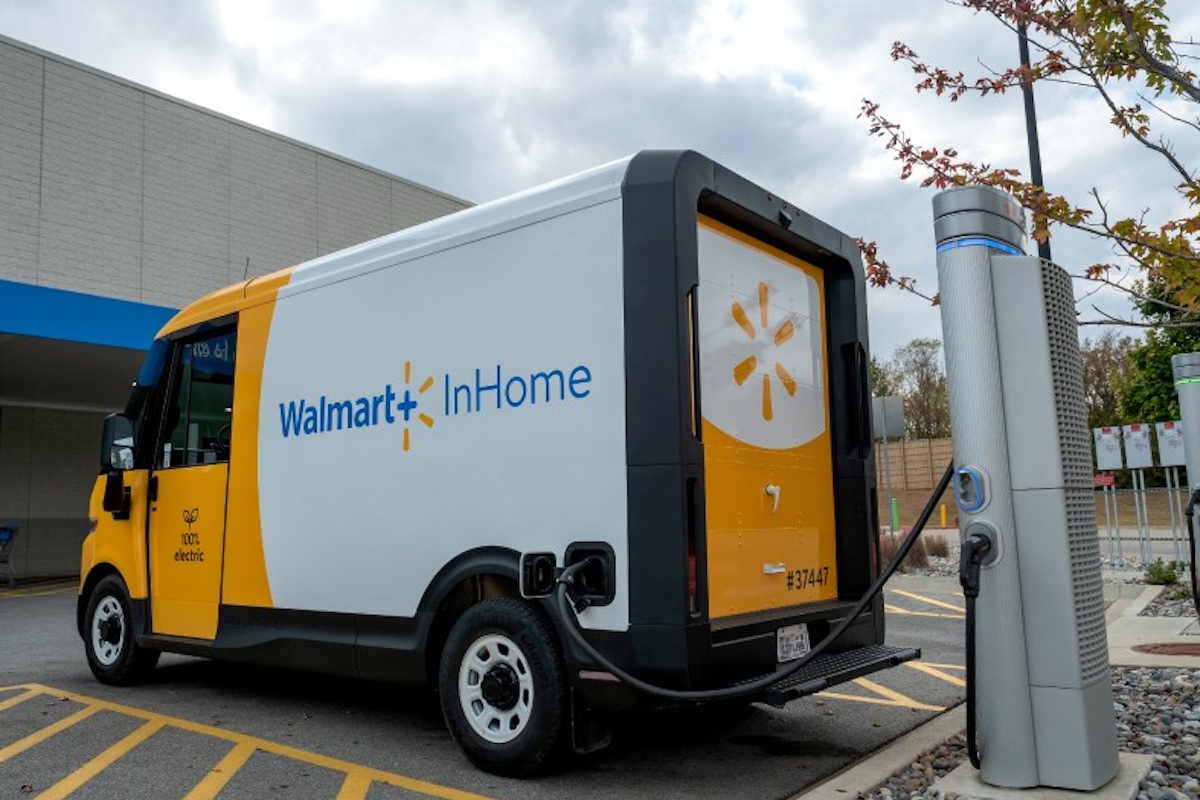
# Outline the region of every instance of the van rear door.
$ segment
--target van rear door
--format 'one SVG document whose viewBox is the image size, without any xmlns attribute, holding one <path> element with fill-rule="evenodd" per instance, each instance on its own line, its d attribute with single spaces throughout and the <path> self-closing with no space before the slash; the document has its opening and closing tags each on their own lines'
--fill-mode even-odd
<svg viewBox="0 0 1200 800">
<path fill-rule="evenodd" d="M 837 586 L 833 465 L 829 419 L 824 284 L 822 271 L 804 261 L 701 214 L 698 220 L 699 270 L 697 317 L 707 530 L 708 608 L 713 622 L 836 598 Z"/>
</svg>

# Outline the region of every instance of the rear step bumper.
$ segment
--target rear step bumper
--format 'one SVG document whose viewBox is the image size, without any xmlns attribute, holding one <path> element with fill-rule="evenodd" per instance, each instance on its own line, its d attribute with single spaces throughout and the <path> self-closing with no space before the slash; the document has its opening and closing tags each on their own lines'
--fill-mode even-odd
<svg viewBox="0 0 1200 800">
<path fill-rule="evenodd" d="M 815 657 L 796 673 L 764 689 L 756 700 L 781 708 L 789 701 L 817 693 L 831 686 L 909 661 L 920 657 L 920 648 L 895 647 L 886 645 L 870 645 L 848 651 L 832 654 L 821 654 Z"/>
</svg>

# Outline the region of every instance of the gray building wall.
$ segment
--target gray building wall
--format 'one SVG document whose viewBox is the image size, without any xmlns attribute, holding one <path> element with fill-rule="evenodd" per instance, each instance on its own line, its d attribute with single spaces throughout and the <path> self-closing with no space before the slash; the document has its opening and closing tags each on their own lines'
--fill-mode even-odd
<svg viewBox="0 0 1200 800">
<path fill-rule="evenodd" d="M 464 208 L 466 202 L 0 37 L 0 242 L 0 278 L 176 308 L 208 292 L 242 279 L 249 258 L 249 276 L 260 275 Z"/>
<path fill-rule="evenodd" d="M 467 202 L 209 111 L 0 36 L 0 280 L 178 309 L 207 292 L 467 207 Z M 20 526 L 12 561 L 19 577 L 67 574 L 78 569 L 78 547 L 87 529 L 87 500 L 96 472 L 101 409 L 81 386 L 77 403 L 15 404 L 0 395 L 0 525 Z M 15 346 L 0 319 L 0 349 Z M 89 359 L 101 351 L 80 345 L 74 359 Z M 72 357 L 62 362 L 63 381 L 71 381 Z M 113 376 L 128 386 L 134 373 Z M 20 375 L 7 375 L 8 384 L 20 383 Z"/>
</svg>

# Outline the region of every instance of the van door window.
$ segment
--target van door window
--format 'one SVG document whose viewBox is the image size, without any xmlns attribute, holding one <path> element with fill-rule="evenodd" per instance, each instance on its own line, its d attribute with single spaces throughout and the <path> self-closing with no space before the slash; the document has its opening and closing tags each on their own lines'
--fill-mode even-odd
<svg viewBox="0 0 1200 800">
<path fill-rule="evenodd" d="M 181 343 L 175 348 L 172 375 L 172 388 L 164 422 L 166 431 L 157 461 L 158 468 L 166 468 L 227 462 L 230 452 L 236 331 L 227 331 L 216 334 L 207 334 Z"/>
</svg>

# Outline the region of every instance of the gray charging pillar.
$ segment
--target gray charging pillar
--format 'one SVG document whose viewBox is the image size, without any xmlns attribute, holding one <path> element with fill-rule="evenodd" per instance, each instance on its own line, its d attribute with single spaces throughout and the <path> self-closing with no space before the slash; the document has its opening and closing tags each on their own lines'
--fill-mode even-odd
<svg viewBox="0 0 1200 800">
<path fill-rule="evenodd" d="M 979 520 L 995 530 L 993 549 L 977 602 L 975 675 L 977 688 L 977 730 L 981 754 L 981 778 L 989 784 L 1007 787 L 1030 787 L 1038 784 L 1032 705 L 1029 691 L 1019 573 L 1014 555 L 1014 522 L 991 271 L 991 252 L 1020 254 L 1025 240 L 1021 211 L 1007 194 L 969 186 L 937 194 L 934 199 L 935 234 L 938 242 L 937 267 L 955 466 L 976 469 L 986 480 L 978 509 L 960 508 L 960 531 Z M 956 498 L 965 487 L 955 485 Z"/>
<path fill-rule="evenodd" d="M 1200 488 L 1200 352 L 1174 355 L 1172 361 L 1173 376 L 1180 408 L 1180 418 L 1182 423 L 1189 497 L 1193 489 Z"/>
<path fill-rule="evenodd" d="M 975 623 L 976 725 L 983 781 L 994 786 L 1020 788 L 1043 786 L 1093 791 L 1116 775 L 1118 764 L 1091 470 L 1090 438 L 1083 401 L 1082 368 L 1070 278 L 1061 268 L 1025 254 L 1024 212 L 1009 195 L 988 187 L 961 187 L 938 194 L 933 200 L 943 335 L 956 473 L 953 485 L 961 530 L 988 530 L 993 548 L 982 568 Z"/>
</svg>

